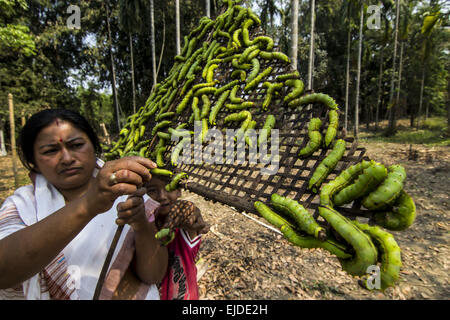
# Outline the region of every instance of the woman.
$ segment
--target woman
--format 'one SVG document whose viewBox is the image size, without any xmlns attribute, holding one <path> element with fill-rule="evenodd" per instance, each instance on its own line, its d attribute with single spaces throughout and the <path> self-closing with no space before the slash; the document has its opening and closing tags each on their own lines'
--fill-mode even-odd
<svg viewBox="0 0 450 320">
<path fill-rule="evenodd" d="M 155 284 L 160 282 L 166 271 L 168 258 L 167 249 L 159 244 L 154 235 L 157 231 L 154 222 L 148 220 L 145 214 L 143 197 L 146 190 L 142 186 L 151 179 L 149 170 L 157 166 L 151 161 L 140 157 L 129 157 L 105 163 L 95 157 L 100 151 L 98 139 L 86 120 L 78 114 L 67 110 L 50 109 L 39 112 L 28 120 L 20 135 L 20 153 L 23 164 L 31 173 L 33 184 L 19 188 L 12 196 L 6 199 L 0 210 L 0 298 L 13 299 L 92 299 L 99 275 L 118 224 L 125 225 L 113 261 L 124 242 L 126 233 L 133 235 L 135 252 L 132 265 L 135 276 L 150 287 L 144 299 L 160 299 Z"/>
</svg>

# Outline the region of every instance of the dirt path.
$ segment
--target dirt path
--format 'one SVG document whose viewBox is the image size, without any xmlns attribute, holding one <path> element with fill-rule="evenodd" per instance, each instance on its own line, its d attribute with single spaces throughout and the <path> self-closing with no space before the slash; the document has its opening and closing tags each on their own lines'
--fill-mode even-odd
<svg viewBox="0 0 450 320">
<path fill-rule="evenodd" d="M 450 192 L 450 147 L 425 147 L 416 145 L 410 153 L 409 145 L 378 143 L 363 144 L 367 149 L 368 156 L 387 165 L 396 163 L 405 166 L 408 176 L 404 189 L 414 197 L 417 208 L 417 217 L 415 223 L 406 231 L 393 233 L 402 250 L 403 267 L 401 273 L 401 281 L 397 287 L 388 289 L 385 293 L 367 291 L 358 286 L 357 280 L 342 271 L 338 260 L 327 252 L 320 249 L 303 249 L 292 246 L 277 233 L 262 226 L 229 207 L 218 203 L 213 203 L 193 193 L 183 192 L 183 198 L 194 201 L 201 209 L 205 218 L 211 225 L 211 230 L 204 238 L 199 255 L 208 263 L 208 269 L 199 282 L 201 299 L 400 299 L 450 299 L 449 270 L 449 225 L 448 212 L 450 208 L 449 196 Z M 0 203 L 15 190 L 10 157 L 2 157 L 0 163 Z M 20 167 L 20 184 L 27 184 L 29 180 L 24 169 Z M 410 154 L 415 156 L 416 160 L 408 159 Z M 264 222 L 261 218 L 251 215 L 255 219 Z"/>
<path fill-rule="evenodd" d="M 411 194 L 415 200 L 417 208 L 417 217 L 413 226 L 402 232 L 393 232 L 398 243 L 402 249 L 403 264 L 400 283 L 397 287 L 388 289 L 385 293 L 367 291 L 358 286 L 356 279 L 343 272 L 337 259 L 327 252 L 319 249 L 301 249 L 290 245 L 279 234 L 260 225 L 227 206 L 206 201 L 200 196 L 187 192 L 182 196 L 195 202 L 201 209 L 206 219 L 212 226 L 211 231 L 204 238 L 199 255 L 207 261 L 209 268 L 199 283 L 201 299 L 450 299 L 449 272 L 449 225 L 447 212 L 450 208 L 449 194 L 450 168 L 450 147 L 424 147 L 416 145 L 413 153 L 417 156 L 417 160 L 408 160 L 410 152 L 408 145 L 372 143 L 363 145 L 367 148 L 369 157 L 388 165 L 396 163 L 405 166 L 408 176 L 404 189 Z M 260 221 L 263 219 L 250 215 Z"/>
</svg>

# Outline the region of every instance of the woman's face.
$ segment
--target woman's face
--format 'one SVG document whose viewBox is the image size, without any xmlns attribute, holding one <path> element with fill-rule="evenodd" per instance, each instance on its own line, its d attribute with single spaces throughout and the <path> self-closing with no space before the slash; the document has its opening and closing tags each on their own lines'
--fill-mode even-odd
<svg viewBox="0 0 450 320">
<path fill-rule="evenodd" d="M 36 168 L 43 176 L 59 190 L 67 190 L 80 188 L 88 185 L 96 164 L 96 160 L 94 148 L 87 134 L 77 128 L 67 121 L 57 119 L 39 132 L 34 144 L 34 156 Z"/>
</svg>

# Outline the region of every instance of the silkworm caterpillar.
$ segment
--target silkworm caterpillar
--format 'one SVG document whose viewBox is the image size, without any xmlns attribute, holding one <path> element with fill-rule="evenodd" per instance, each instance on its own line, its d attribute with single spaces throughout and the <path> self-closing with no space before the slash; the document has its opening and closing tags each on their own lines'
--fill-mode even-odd
<svg viewBox="0 0 450 320">
<path fill-rule="evenodd" d="M 376 190 L 372 192 L 362 200 L 362 205 L 366 208 L 370 210 L 379 210 L 385 208 L 389 206 L 393 203 L 400 193 L 403 188 L 403 182 L 406 177 L 406 172 L 404 168 L 400 165 L 393 165 L 388 168 L 388 174 L 386 179 L 378 186 Z"/>
<path fill-rule="evenodd" d="M 302 94 L 304 89 L 304 82 L 298 79 L 289 79 L 285 81 L 285 84 L 290 87 L 293 87 L 293 89 L 289 94 L 285 96 L 284 100 L 285 102 L 289 102 L 297 98 Z"/>
<path fill-rule="evenodd" d="M 376 265 L 377 261 L 377 251 L 374 245 L 368 236 L 364 233 L 349 220 L 332 208 L 320 206 L 319 209 L 319 213 L 338 233 L 355 251 L 355 256 L 350 259 L 339 259 L 340 262 L 344 270 L 350 274 L 356 276 L 361 276 L 366 274 L 367 268 L 372 265 Z"/>
<path fill-rule="evenodd" d="M 164 146 L 159 148 L 158 147 L 156 154 L 156 163 L 158 166 L 159 167 L 164 167 L 165 165 L 164 158 L 163 160 L 163 155 L 166 150 L 166 147 Z"/>
<path fill-rule="evenodd" d="M 235 30 L 232 37 L 233 41 L 233 42 L 235 45 L 238 50 L 241 46 L 241 43 L 239 39 L 240 34 L 242 33 L 242 29 L 239 29 Z"/>
<path fill-rule="evenodd" d="M 416 210 L 414 202 L 410 195 L 403 190 L 402 190 L 398 198 L 394 201 L 393 207 L 390 211 L 382 212 L 375 212 L 375 222 L 379 225 L 387 229 L 395 231 L 401 231 L 406 229 L 411 226 L 415 219 L 416 215 Z"/>
<path fill-rule="evenodd" d="M 152 135 L 155 135 L 159 130 L 168 126 L 173 122 L 169 120 L 165 120 L 163 121 L 162 121 L 155 125 L 155 126 L 152 131 Z"/>
<path fill-rule="evenodd" d="M 227 91 L 223 92 L 214 106 L 215 107 L 212 107 L 209 117 L 209 123 L 212 125 L 216 125 L 216 121 L 215 120 L 217 115 L 224 104 L 230 93 L 230 90 L 225 90 Z"/>
<path fill-rule="evenodd" d="M 239 104 L 243 102 L 243 99 L 239 97 L 236 97 L 236 94 L 240 87 L 239 85 L 235 85 L 231 91 L 230 94 L 229 98 L 230 100 L 233 104 Z"/>
<path fill-rule="evenodd" d="M 319 118 L 312 118 L 309 123 L 308 128 L 308 132 L 309 140 L 304 148 L 301 149 L 298 155 L 301 157 L 307 157 L 311 155 L 316 151 L 317 151 L 321 144 L 322 138 L 322 136 L 319 130 L 321 126 L 322 122 Z"/>
<path fill-rule="evenodd" d="M 183 138 L 173 149 L 171 155 L 171 162 L 172 166 L 177 166 L 178 164 L 178 159 L 181 151 L 186 143 L 190 143 L 190 138 Z"/>
<path fill-rule="evenodd" d="M 173 241 L 175 237 L 175 233 L 174 231 L 169 229 L 170 228 L 166 228 L 162 229 L 155 234 L 155 238 L 161 241 L 161 244 L 165 246 L 172 242 Z M 168 239 L 165 239 L 166 238 Z"/>
<path fill-rule="evenodd" d="M 334 169 L 344 154 L 346 147 L 346 142 L 341 139 L 336 141 L 333 149 L 329 155 L 321 162 L 314 172 L 309 182 L 309 189 L 317 193 L 321 185 L 326 178 Z"/>
<path fill-rule="evenodd" d="M 326 241 L 326 232 L 324 228 L 320 227 L 311 214 L 300 204 L 296 201 L 292 199 L 286 198 L 275 193 L 271 195 L 271 202 L 274 207 L 294 219 L 299 229 L 316 238 L 322 241 Z"/>
<path fill-rule="evenodd" d="M 238 69 L 248 69 L 252 67 L 252 65 L 247 63 L 241 64 L 239 64 L 238 58 L 234 58 L 232 61 L 232 64 L 233 68 Z"/>
<path fill-rule="evenodd" d="M 187 130 L 181 129 L 179 129 L 169 128 L 168 131 L 170 135 L 175 137 L 182 138 L 190 138 L 191 134 L 191 132 Z"/>
<path fill-rule="evenodd" d="M 218 65 L 216 64 L 212 64 L 208 69 L 206 79 L 207 82 L 212 82 L 214 79 L 214 70 L 218 68 Z"/>
<path fill-rule="evenodd" d="M 209 45 L 209 48 L 205 51 L 203 52 L 202 57 L 202 61 L 208 61 L 207 58 L 208 58 L 211 51 L 215 48 L 217 44 L 217 40 L 213 40 Z"/>
<path fill-rule="evenodd" d="M 254 23 L 252 19 L 247 19 L 244 23 L 242 27 L 242 35 L 244 43 L 247 46 L 251 46 L 252 44 L 249 38 L 249 30 L 248 30 L 253 24 Z"/>
<path fill-rule="evenodd" d="M 363 160 L 356 164 L 351 166 L 345 170 L 340 173 L 336 178 L 328 183 L 322 187 L 320 194 L 320 204 L 323 206 L 327 206 L 332 207 L 333 205 L 332 199 L 334 194 L 338 192 L 353 182 L 354 178 L 359 175 L 362 171 L 370 166 L 370 165 L 375 162 Z"/>
<path fill-rule="evenodd" d="M 196 91 L 195 90 L 194 96 L 198 97 L 198 96 L 202 95 L 211 94 L 215 93 L 217 90 L 217 88 L 213 87 L 203 87 L 205 88 L 201 88 Z"/>
<path fill-rule="evenodd" d="M 171 139 L 171 137 L 169 133 L 161 132 L 157 132 L 157 135 L 160 139 L 169 140 Z"/>
<path fill-rule="evenodd" d="M 246 101 L 238 104 L 226 104 L 225 106 L 227 109 L 235 111 L 236 110 L 249 109 L 247 108 L 253 107 L 255 106 L 254 102 L 250 101 Z"/>
<path fill-rule="evenodd" d="M 212 82 L 206 83 L 202 83 L 194 85 L 192 88 L 192 89 L 194 92 L 199 89 L 201 88 L 210 87 L 214 87 L 218 81 L 219 80 L 215 80 Z"/>
<path fill-rule="evenodd" d="M 202 95 L 201 97 L 203 104 L 202 110 L 201 111 L 200 118 L 202 118 L 202 119 L 207 117 L 210 111 L 211 105 L 211 103 L 207 95 Z"/>
<path fill-rule="evenodd" d="M 192 89 L 188 91 L 188 92 L 184 97 L 181 102 L 180 102 L 176 108 L 176 113 L 180 115 L 185 108 L 189 102 L 191 98 L 193 95 L 193 91 Z M 196 92 L 203 90 L 201 89 Z"/>
<path fill-rule="evenodd" d="M 289 107 L 296 107 L 302 105 L 315 103 L 319 103 L 323 104 L 329 108 L 330 109 L 335 110 L 339 109 L 334 99 L 327 95 L 322 93 L 312 93 L 299 98 L 293 100 L 288 103 Z"/>
<path fill-rule="evenodd" d="M 200 136 L 200 143 L 203 143 L 208 132 L 208 123 L 206 118 L 202 118 L 202 130 Z"/>
<path fill-rule="evenodd" d="M 267 88 L 266 96 L 264 102 L 263 100 L 262 108 L 263 110 L 267 110 L 270 103 L 272 99 L 273 94 L 276 90 L 280 90 L 283 86 L 283 83 L 278 83 L 264 82 L 263 85 L 263 87 Z"/>
<path fill-rule="evenodd" d="M 274 59 L 283 61 L 287 63 L 290 63 L 290 60 L 284 53 L 280 52 L 272 52 L 260 51 L 259 54 L 260 57 L 266 60 L 272 60 Z"/>
<path fill-rule="evenodd" d="M 231 75 L 231 78 L 234 78 L 239 77 L 241 81 L 246 81 L 246 72 L 243 70 L 234 70 Z"/>
<path fill-rule="evenodd" d="M 387 288 L 395 285 L 400 277 L 400 272 L 402 265 L 401 254 L 401 250 L 392 234 L 389 233 L 376 226 L 371 226 L 354 221 L 353 223 L 360 229 L 372 238 L 381 252 L 381 264 L 380 273 L 381 288 L 383 291 Z M 366 282 L 366 287 L 369 288 Z"/>
<path fill-rule="evenodd" d="M 251 138 L 250 140 L 249 131 L 251 129 L 255 129 L 257 124 L 257 122 L 253 120 L 251 120 L 245 132 L 245 139 L 244 137 L 246 144 L 250 147 L 254 146 L 253 145 L 253 142 Z M 257 142 L 256 139 L 255 142 Z"/>
<path fill-rule="evenodd" d="M 268 68 L 267 68 L 251 81 L 244 87 L 244 91 L 246 91 L 246 92 L 252 89 L 260 83 L 262 79 L 268 76 L 272 72 L 273 68 L 269 66 Z"/>
<path fill-rule="evenodd" d="M 154 168 L 150 170 L 150 173 L 153 175 L 167 176 L 171 177 L 173 174 L 173 172 L 169 170 L 158 168 Z"/>
<path fill-rule="evenodd" d="M 326 132 L 324 142 L 326 147 L 327 147 L 332 143 L 336 136 L 337 131 L 339 124 L 339 118 L 338 111 L 336 110 L 329 110 L 328 116 L 329 120 L 329 123 Z"/>
<path fill-rule="evenodd" d="M 289 79 L 297 79 L 301 76 L 300 75 L 298 71 L 294 71 L 294 72 L 281 75 L 277 76 L 276 81 L 284 82 L 285 81 Z"/>
<path fill-rule="evenodd" d="M 195 80 L 195 76 L 190 76 L 192 77 L 188 78 L 183 87 L 180 93 L 181 96 L 183 96 L 188 88 L 190 87 L 191 83 Z"/>
<path fill-rule="evenodd" d="M 169 184 L 166 185 L 165 188 L 167 192 L 171 192 L 177 189 L 178 187 L 178 185 L 182 179 L 186 179 L 188 178 L 188 174 L 184 172 L 180 172 L 173 177 Z"/>
<path fill-rule="evenodd" d="M 268 139 L 271 133 L 271 131 L 275 126 L 276 119 L 275 118 L 273 115 L 268 115 L 266 118 L 265 122 L 259 134 L 257 144 L 259 146 L 263 143 L 267 142 Z"/>
<path fill-rule="evenodd" d="M 353 184 L 346 187 L 339 192 L 333 197 L 333 201 L 334 205 L 339 206 L 344 204 L 349 203 L 358 198 L 363 197 L 367 195 L 374 190 L 380 183 L 386 179 L 387 175 L 387 170 L 382 164 L 378 163 L 372 163 L 368 168 L 364 169 L 362 173 L 357 177 Z"/>
<path fill-rule="evenodd" d="M 195 96 L 194 96 L 192 104 L 192 108 L 194 116 L 194 120 L 196 121 L 200 121 L 201 117 L 200 114 L 200 110 L 198 106 L 199 100 L 199 98 Z"/>
<path fill-rule="evenodd" d="M 162 120 L 166 118 L 170 118 L 174 116 L 175 114 L 175 112 L 167 112 L 160 114 L 156 119 L 156 121 L 158 121 Z"/>
<path fill-rule="evenodd" d="M 216 64 L 216 65 L 222 62 L 222 59 L 220 59 L 216 58 L 209 61 L 207 63 L 203 69 L 202 73 L 202 77 L 205 79 L 207 78 L 208 72 L 208 71 L 212 65 Z M 213 82 L 215 83 L 210 86 L 214 86 L 218 81 L 219 80 L 215 80 L 207 83 L 213 83 Z"/>
<path fill-rule="evenodd" d="M 225 91 L 230 89 L 239 83 L 239 80 L 233 80 L 227 84 L 217 89 L 215 93 L 214 94 L 215 96 L 219 96 L 220 95 Z"/>
<path fill-rule="evenodd" d="M 239 59 L 239 63 L 241 64 L 247 61 L 248 61 L 248 55 L 253 51 L 258 49 L 260 47 L 257 45 L 253 45 L 246 48 L 241 55 Z"/>
<path fill-rule="evenodd" d="M 215 22 L 215 21 L 212 20 L 206 24 L 202 31 L 200 35 L 197 36 L 197 40 L 201 40 L 209 29 L 214 26 Z"/>
</svg>

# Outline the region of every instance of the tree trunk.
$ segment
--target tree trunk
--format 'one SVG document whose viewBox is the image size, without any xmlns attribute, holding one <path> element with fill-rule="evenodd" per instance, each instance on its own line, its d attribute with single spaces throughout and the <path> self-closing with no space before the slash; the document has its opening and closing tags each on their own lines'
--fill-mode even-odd
<svg viewBox="0 0 450 320">
<path fill-rule="evenodd" d="M 298 21 L 299 1 L 297 0 L 293 0 L 292 19 L 292 68 L 295 70 L 299 69 L 298 68 Z"/>
<path fill-rule="evenodd" d="M 346 77 L 346 81 L 345 102 L 344 123 L 344 127 L 347 132 L 348 129 L 348 120 L 349 100 L 349 96 L 350 76 L 350 63 L 351 35 L 351 31 L 350 26 L 349 26 L 347 38 L 347 56 Z"/>
<path fill-rule="evenodd" d="M 362 48 L 363 34 L 363 30 L 364 10 L 364 6 L 365 5 L 361 4 L 360 19 L 359 42 L 358 54 L 357 71 L 356 97 L 355 106 L 355 115 L 354 132 L 355 138 L 358 138 L 359 130 L 358 125 L 359 127 L 359 101 L 360 89 L 361 67 Z"/>
<path fill-rule="evenodd" d="M 424 84 L 425 78 L 425 67 L 424 65 L 422 72 L 422 76 L 420 94 L 419 103 L 419 107 L 417 117 L 417 128 L 419 128 L 420 124 L 420 119 L 422 111 L 423 99 Z"/>
<path fill-rule="evenodd" d="M 396 17 L 395 30 L 394 43 L 393 66 L 393 72 L 391 82 L 391 86 L 389 102 L 389 123 L 387 133 L 387 135 L 393 135 L 396 129 L 395 126 L 396 125 L 395 120 L 395 111 L 396 107 L 395 107 L 393 98 L 394 96 L 394 92 L 396 73 L 396 65 L 397 45 L 398 39 L 399 17 L 399 7 L 400 1 L 396 1 Z"/>
<path fill-rule="evenodd" d="M 7 152 L 5 144 L 4 133 L 4 123 L 1 118 L 0 121 L 0 156 L 7 156 Z"/>
<path fill-rule="evenodd" d="M 378 91 L 378 96 L 376 108 L 375 117 L 375 131 L 378 131 L 379 117 L 379 110 L 381 106 L 382 99 L 382 95 L 383 89 L 382 91 L 382 86 L 383 80 L 382 82 L 383 74 L 383 59 L 384 47 L 381 51 L 380 56 L 380 65 L 379 72 Z"/>
<path fill-rule="evenodd" d="M 180 55 L 181 51 L 180 40 L 180 7 L 179 0 L 177 0 L 175 1 L 176 7 L 176 51 L 177 55 Z"/>
<path fill-rule="evenodd" d="M 120 120 L 120 113 L 118 103 L 117 91 L 116 80 L 116 76 L 114 58 L 112 48 L 112 40 L 110 24 L 109 17 L 109 11 L 107 3 L 105 6 L 106 10 L 106 22 L 107 26 L 109 47 L 111 62 L 112 84 L 113 97 L 114 99 L 116 117 L 117 125 L 118 130 L 120 131 L 121 127 Z M 101 3 L 104 4 L 104 2 Z"/>
<path fill-rule="evenodd" d="M 150 0 L 150 10 L 151 30 L 151 37 L 152 55 L 152 59 L 153 79 L 153 83 L 152 92 L 155 85 L 156 87 L 157 81 L 157 74 L 155 45 L 155 36 L 154 15 L 154 0 Z"/>
<path fill-rule="evenodd" d="M 206 15 L 207 17 L 211 17 L 210 8 L 210 0 L 206 0 Z"/>
<path fill-rule="evenodd" d="M 401 82 L 402 78 L 403 60 L 404 43 L 403 40 L 400 47 L 399 70 L 398 78 L 397 93 L 396 98 L 395 109 L 393 112 L 393 127 L 395 130 L 396 126 L 396 114 L 395 110 L 397 110 L 397 112 L 400 105 Z"/>
<path fill-rule="evenodd" d="M 315 22 L 315 0 L 311 0 L 311 22 L 310 43 L 309 61 L 308 72 L 308 90 L 312 90 L 313 86 L 313 78 L 314 58 L 314 42 Z"/>
<path fill-rule="evenodd" d="M 129 32 L 129 41 L 130 49 L 131 65 L 131 69 L 132 89 L 132 95 L 133 109 L 133 113 L 136 113 L 136 94 L 135 85 L 134 66 L 134 61 L 133 48 L 133 44 L 131 32 Z"/>
<path fill-rule="evenodd" d="M 425 120 L 427 120 L 429 115 L 429 101 L 427 101 L 425 113 Z"/>
</svg>

